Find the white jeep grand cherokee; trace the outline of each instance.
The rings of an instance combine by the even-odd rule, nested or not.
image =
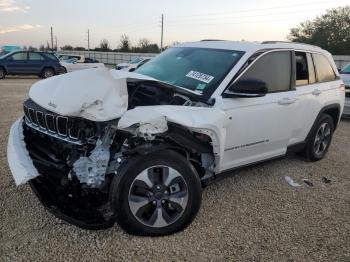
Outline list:
[[[33,190],[46,207],[57,216],[79,226],[92,229],[108,227],[117,222],[129,233],[141,235],[165,235],[181,230],[193,220],[200,207],[202,186],[222,176],[226,171],[282,156],[292,149],[302,153],[311,161],[317,161],[325,156],[343,110],[345,94],[343,84],[330,54],[320,48],[303,44],[271,42],[256,43],[221,41],[203,41],[183,44],[167,50],[133,73],[104,69],[91,69],[58,76],[35,83],[30,90],[28,100],[24,102],[24,116],[12,125],[8,145],[8,161],[17,186],[28,181]]]

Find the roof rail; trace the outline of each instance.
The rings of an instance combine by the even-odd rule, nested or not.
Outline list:
[[[264,41],[260,43],[263,44],[272,44],[281,43],[292,44],[296,44],[305,45],[317,48],[321,48],[320,47],[313,45],[305,43],[296,42],[286,41]]]

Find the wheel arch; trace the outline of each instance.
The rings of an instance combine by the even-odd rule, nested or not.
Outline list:
[[[306,141],[308,141],[312,133],[312,131],[318,126],[316,126],[319,119],[323,114],[327,114],[331,116],[333,120],[334,126],[334,130],[335,130],[339,122],[340,116],[340,112],[341,112],[340,108],[340,104],[331,104],[322,108],[315,119],[315,120],[305,140]]]
[[[0,65],[0,68],[4,69],[6,75],[7,73],[8,75],[8,71],[6,67],[7,66],[1,65]]]

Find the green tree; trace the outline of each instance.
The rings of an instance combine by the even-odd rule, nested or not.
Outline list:
[[[350,55],[350,6],[346,6],[344,7],[340,7],[329,10],[323,15],[318,17],[311,21],[306,21],[302,23],[297,27],[291,29],[289,34],[288,39],[294,42],[300,42],[319,46],[324,49],[335,55]]]

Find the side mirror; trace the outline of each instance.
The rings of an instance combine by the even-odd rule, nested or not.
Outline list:
[[[227,90],[223,93],[223,97],[225,98],[242,97],[260,97],[265,96],[268,92],[268,90],[265,82],[258,79],[250,78],[246,78],[248,79],[242,79],[230,85]]]

